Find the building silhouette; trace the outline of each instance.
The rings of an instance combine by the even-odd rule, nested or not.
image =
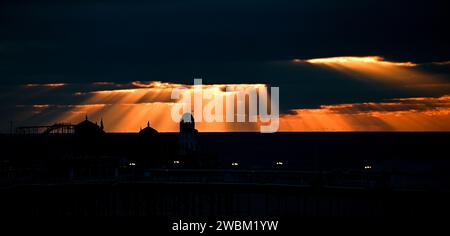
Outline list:
[[[148,120],[147,125],[143,130],[142,128],[139,132],[139,135],[144,136],[153,136],[159,133],[158,132],[156,129],[155,129],[151,127],[150,128],[150,124]]]
[[[410,216],[432,215],[434,210],[444,214],[449,211],[450,161],[443,153],[448,153],[449,133],[341,133],[337,132],[321,133],[277,133],[273,134],[247,133],[200,133],[196,130],[194,117],[188,113],[180,120],[179,133],[160,133],[148,124],[138,133],[105,133],[102,120],[97,124],[86,118],[78,124],[57,124],[39,127],[24,127],[15,135],[0,135],[1,154],[0,159],[0,215],[12,216],[35,215],[94,215],[186,217],[268,217],[291,216],[296,218],[304,216]]]
[[[75,135],[86,136],[95,136],[100,135],[105,133],[104,129],[103,120],[101,120],[100,125],[100,126],[93,122],[89,121],[87,116],[86,114],[85,120],[75,125],[74,128]]]
[[[180,121],[179,128],[180,126],[180,133],[195,133],[199,132],[195,129],[195,121],[193,116],[189,113],[184,113]]]
[[[190,154],[195,153],[198,149],[198,145],[197,136],[198,132],[195,128],[195,121],[193,116],[189,113],[184,113],[180,121],[179,128],[180,126],[179,135],[180,153],[183,154]]]

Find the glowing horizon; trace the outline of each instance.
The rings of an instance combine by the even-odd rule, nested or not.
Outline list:
[[[352,103],[329,105],[323,105],[318,108],[306,109],[293,109],[290,113],[280,115],[280,132],[321,132],[326,131],[341,132],[364,131],[450,131],[450,95],[435,98],[419,97],[395,99],[383,102]],[[160,132],[178,132],[178,122],[160,118],[168,116],[163,114],[171,110],[167,103],[154,103],[130,104],[105,104],[69,105],[70,110],[64,113],[65,119],[57,122],[71,121],[70,123],[82,122],[87,114],[91,121],[99,122],[102,118],[107,132],[137,132],[146,125],[147,121]],[[259,132],[258,124],[252,123],[212,123],[196,122],[199,132]],[[47,103],[32,107],[37,110],[43,110],[51,108]],[[125,114],[120,117],[108,115],[113,113]]]
[[[381,102],[371,102],[336,104],[328,105],[324,104],[317,108],[303,109],[304,108],[294,109],[288,113],[280,115],[280,127],[279,132],[332,131],[450,131],[450,95],[438,97],[416,97],[392,99]],[[151,126],[161,132],[178,132],[178,122],[173,122],[170,117],[170,110],[177,101],[170,100],[170,94],[173,87],[171,83],[164,83],[161,88],[158,83],[151,82],[146,84],[158,85],[152,87],[144,86],[136,88],[101,90],[86,92],[76,95],[84,97],[83,104],[54,105],[50,104],[35,104],[31,107],[35,115],[50,112],[54,109],[65,110],[50,121],[54,123],[62,122],[77,123],[83,120],[87,114],[93,122],[103,119],[106,131],[111,132],[136,132],[150,121]],[[259,132],[259,123],[235,123],[217,122],[211,123],[197,122],[197,127],[200,132]],[[226,92],[222,89],[225,85],[202,85],[206,88],[212,90],[219,96],[224,96]],[[259,84],[251,85],[246,84],[242,86],[254,86],[259,87],[265,85]],[[186,85],[191,89],[190,85]]]
[[[386,61],[383,57],[379,56],[360,56],[362,57],[354,56],[343,56],[339,57],[319,58],[313,59],[309,59],[305,60],[306,62],[314,64],[330,64],[334,63],[338,64],[353,63],[361,63],[365,64],[370,63],[381,65],[396,66],[410,67],[414,67],[418,65],[417,64],[412,62],[398,62]]]
[[[345,74],[351,80],[376,81],[367,85],[374,86],[381,83],[385,86],[418,95],[407,97],[391,98],[374,101],[361,101],[361,99],[352,102],[337,104],[315,104],[316,108],[302,108],[302,104],[291,104],[288,111],[280,116],[280,132],[323,131],[450,131],[450,97],[447,79],[443,74],[427,72],[421,65],[413,62],[397,62],[387,60],[380,56],[344,56],[340,57],[318,58],[304,60],[296,59],[286,63],[299,64],[299,68],[306,66],[313,68],[321,67],[323,69]],[[171,100],[172,90],[181,86],[187,89],[192,96],[196,85],[192,85],[160,81],[131,81],[123,83],[108,81],[100,81],[82,84],[59,83],[27,84],[19,86],[27,91],[32,102],[34,97],[56,95],[54,103],[46,101],[34,104],[15,104],[21,111],[17,120],[25,125],[30,123],[47,124],[63,122],[78,123],[88,115],[91,120],[99,122],[102,117],[107,132],[136,132],[150,121],[151,126],[161,132],[178,132],[178,122],[172,121],[170,114],[173,106],[180,103],[180,100]],[[197,122],[196,126],[200,132],[259,132],[260,122],[233,122]],[[268,86],[261,83],[238,83],[230,84],[219,83],[200,85],[203,90],[211,91],[215,96],[224,98],[229,93],[225,90],[228,86],[242,88],[264,88]],[[447,66],[446,62],[431,62],[436,66]],[[57,96],[63,96],[59,105]],[[202,104],[209,103],[207,98]],[[248,110],[245,111],[248,119]]]
[[[149,121],[152,126],[161,132],[174,132],[178,131],[178,122],[172,121],[170,114],[173,106],[178,102],[170,98],[173,89],[182,86],[188,89],[191,96],[193,96],[195,85],[187,85],[156,81],[144,82],[138,81],[131,82],[132,88],[127,88],[104,90],[99,90],[87,92],[78,92],[74,95],[84,97],[83,104],[88,105],[97,104],[94,106],[75,106],[69,107],[68,111],[56,117],[53,121],[66,121],[73,123],[77,120],[82,120],[85,114],[97,121],[103,118],[106,130],[113,132],[136,132]],[[208,122],[197,122],[197,127],[201,132],[208,131],[220,132],[239,131],[257,131],[260,124],[251,122],[238,123],[220,122],[206,123]],[[202,84],[201,88],[212,93],[215,96],[220,96],[224,102],[227,94],[226,87],[247,88],[265,88],[265,84]],[[204,106],[209,100],[207,99],[203,101]]]

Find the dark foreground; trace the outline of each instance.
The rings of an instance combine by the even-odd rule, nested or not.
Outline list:
[[[447,214],[450,207],[448,192],[421,191],[396,191],[325,187],[316,189],[307,187],[276,185],[235,184],[168,183],[124,182],[119,183],[87,184],[24,185],[1,189],[1,204],[2,214],[13,216],[53,216],[57,215],[68,216],[143,216],[179,219],[217,218],[221,217],[235,219],[256,219],[263,218],[276,219],[282,217],[347,217],[351,216],[370,217],[418,217]]]
[[[180,153],[176,134],[161,134],[156,141],[143,139],[134,134],[107,134],[103,137],[94,139],[65,136],[1,136],[2,146],[0,190],[0,215],[8,217],[41,216],[149,216],[156,227],[168,231],[172,222],[180,220],[255,220],[260,219],[281,220],[285,228],[297,226],[296,220],[328,221],[336,222],[352,218],[364,223],[384,221],[388,219],[433,219],[450,212],[450,166],[448,156],[450,133],[306,133],[265,135],[248,133],[234,134],[198,134],[198,141],[200,148],[192,153]]]

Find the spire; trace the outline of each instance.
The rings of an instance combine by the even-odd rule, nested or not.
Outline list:
[[[102,130],[104,130],[103,120],[101,117],[100,128]]]
[[[88,118],[87,113],[85,116],[85,119],[87,122]]]
[[[149,120],[147,123],[147,127],[150,127]]]

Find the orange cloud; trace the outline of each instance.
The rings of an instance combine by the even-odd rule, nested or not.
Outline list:
[[[88,115],[91,120],[98,121],[103,118],[106,130],[110,132],[136,132],[149,121],[153,127],[162,132],[178,132],[178,121],[174,122],[171,118],[171,111],[174,104],[178,101],[171,99],[172,90],[181,86],[186,88],[193,98],[195,85],[185,85],[155,81],[147,82],[135,81],[126,89],[121,89],[103,90],[88,92],[78,92],[74,95],[85,97],[81,106],[66,107],[69,109],[61,115],[55,118],[53,122],[64,122],[75,123],[84,119],[84,115]],[[247,122],[241,123],[216,122],[212,123],[202,122],[197,122],[196,126],[200,132],[258,131],[259,131],[259,124]],[[228,86],[238,88],[263,88],[267,85],[261,84],[214,84],[212,85],[201,85],[202,89],[213,93],[214,97],[220,96],[225,103],[226,89]],[[210,100],[204,98],[203,105],[205,106]]]
[[[62,122],[76,123],[84,119],[87,114],[92,121],[99,121],[103,118],[107,132],[136,132],[149,121],[153,127],[162,132],[178,132],[178,122],[173,122],[170,116],[171,109],[178,101],[172,100],[170,96],[173,88],[180,86],[185,86],[192,95],[195,86],[165,83],[157,81],[145,82],[136,81],[128,84],[115,84],[114,89],[106,90],[102,85],[102,90],[92,91],[88,90],[75,93],[78,104],[37,104],[29,106],[32,110],[31,115],[36,116],[42,116],[51,123]],[[295,109],[280,117],[280,131],[285,132],[318,131],[450,131],[450,95],[435,97],[400,98],[377,102],[354,103],[330,105],[323,105],[316,109]],[[202,132],[259,132],[261,124],[247,122],[241,123],[213,122],[215,123],[197,122],[197,128]],[[226,86],[246,88],[250,87],[259,88],[267,86],[263,84],[216,84],[212,85],[202,85],[202,88],[213,92],[215,96],[226,96]],[[381,62],[382,67],[415,68],[411,65],[392,64]],[[361,63],[378,63],[376,59],[361,60]],[[322,63],[335,63],[327,60]],[[25,110],[26,106],[18,105]],[[204,105],[209,101],[204,100]],[[51,88],[51,86],[40,86]],[[46,118],[51,116],[51,120]]]
[[[66,94],[70,88],[59,90],[57,88],[74,84],[59,83],[27,84],[21,87],[26,91],[21,102],[28,104],[33,101],[35,105],[17,105],[20,111],[19,118],[26,122],[36,120],[49,123],[62,122],[76,123],[84,119],[85,114],[94,122],[103,118],[106,130],[110,132],[136,132],[149,121],[153,127],[162,132],[177,132],[179,123],[172,121],[170,114],[173,107],[178,101],[171,99],[172,89],[183,86],[193,95],[194,86],[160,81],[133,81],[128,83],[100,82],[89,84],[76,84],[73,88],[82,90]],[[292,132],[303,131],[442,131],[450,131],[450,96],[434,97],[403,98],[374,102],[323,105],[316,109],[295,109],[280,117],[280,131]],[[411,62],[402,62],[390,61],[378,56],[345,56],[343,57],[317,58],[308,60],[294,59],[292,63],[303,63],[309,67],[320,67],[346,74],[349,78],[387,84],[391,87],[401,87],[408,90],[420,91],[418,96],[450,94],[448,79],[443,79],[444,74],[434,74],[424,71],[422,65]],[[217,122],[211,123],[199,122],[196,127],[202,132],[259,131],[259,123],[236,123]],[[202,89],[213,92],[214,96],[222,97],[227,96],[226,87],[251,88],[264,88],[266,84],[214,84],[212,85],[201,85]],[[60,92],[61,100],[55,99],[55,103],[66,102],[74,104],[44,104],[49,102],[49,93],[55,91]],[[449,61],[428,63],[437,66],[447,66]],[[44,100],[33,99],[44,95]],[[209,101],[203,100],[204,105]]]
[[[61,87],[66,85],[68,84],[62,83],[48,83],[46,84],[26,84],[25,87]]]
[[[345,56],[347,57],[336,57],[326,58],[310,59],[305,61],[307,62],[317,64],[356,64],[360,63],[365,64],[373,64],[378,65],[393,66],[397,66],[412,67],[417,66],[417,64],[410,62],[397,62],[385,61],[383,57],[377,56],[355,57],[349,56]]]
[[[280,117],[280,132],[320,131],[435,131],[450,130],[450,96],[443,96],[438,98],[424,97],[395,99],[382,102],[373,102],[330,105],[323,105],[316,109],[296,109]],[[171,121],[170,112],[173,106],[177,101],[170,99],[172,86],[167,84],[161,87],[157,84],[148,87],[129,89],[105,90],[88,93],[84,104],[92,104],[74,107],[57,119],[66,121],[75,122],[83,119],[86,114],[94,120],[99,120],[103,117],[107,130],[111,132],[135,132],[149,120],[153,127],[162,132],[177,132],[179,123]],[[213,123],[201,122],[197,124],[200,131],[205,132],[231,132],[236,131],[243,132],[247,131],[259,132],[259,124],[250,122],[236,123],[217,122]],[[212,89],[218,96],[225,96],[224,85],[203,85],[208,89]],[[263,85],[239,85],[243,86],[265,86]],[[194,87],[186,85],[190,90]]]
[[[280,119],[280,131],[285,131],[289,132],[296,131],[450,131],[450,96],[443,96],[436,98],[423,97],[415,98],[407,98],[395,99],[385,102],[356,103],[332,105],[324,105],[317,109],[298,109],[294,110],[289,114],[283,115]]]
[[[338,71],[347,75],[351,78],[366,80],[372,80],[392,84],[390,85],[405,86],[415,89],[421,89],[421,84],[439,84],[444,85],[444,80],[439,76],[421,71],[417,64],[412,62],[400,62],[388,61],[379,56],[366,56],[362,57],[350,56],[346,56],[342,57],[321,58],[304,60],[293,62],[308,63]]]

